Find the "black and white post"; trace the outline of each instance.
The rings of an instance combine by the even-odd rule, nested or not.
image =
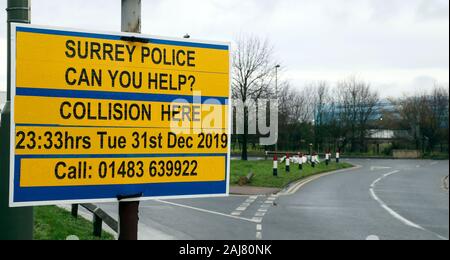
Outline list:
[[[340,153],[339,149],[336,153],[336,163],[339,163],[340,159]]]
[[[303,154],[301,153],[299,153],[299,170],[302,171],[303,169]]]
[[[273,160],[273,176],[276,177],[278,176],[278,159],[276,154],[275,153]]]
[[[290,170],[290,155],[288,154],[286,154],[286,158],[285,162],[286,164],[285,168],[286,172],[288,172],[289,174]]]
[[[316,153],[313,153],[311,156],[311,165],[314,169],[316,165]]]

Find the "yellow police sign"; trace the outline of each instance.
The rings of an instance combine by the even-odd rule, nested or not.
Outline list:
[[[229,166],[230,102],[230,47],[228,43],[223,43],[174,39],[126,33],[107,33],[51,28],[19,24],[11,24],[12,67],[11,180],[10,206],[45,205],[59,203],[103,202],[116,201],[117,197],[135,195],[140,199],[221,196],[228,194]]]

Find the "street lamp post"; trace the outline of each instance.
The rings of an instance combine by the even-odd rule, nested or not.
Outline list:
[[[277,64],[275,67],[275,92],[277,103],[278,105],[278,70],[281,66]],[[277,136],[275,147],[275,154],[278,154],[278,127],[277,125],[276,132],[276,138]]]

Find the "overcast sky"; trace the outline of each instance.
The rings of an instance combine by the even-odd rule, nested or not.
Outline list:
[[[299,88],[312,81],[325,80],[334,83],[351,75],[356,75],[371,83],[384,96],[398,96],[405,93],[432,87],[435,81],[448,86],[449,78],[449,0],[233,0],[142,0],[143,4],[142,18],[143,22],[142,33],[165,36],[180,37],[188,33],[195,39],[231,41],[241,34],[252,34],[268,38],[275,48],[277,57],[283,65],[284,69],[283,77]],[[108,31],[120,31],[120,0],[32,0],[32,24],[46,25]],[[6,27],[4,22],[0,29],[0,91],[6,90]],[[0,0],[0,21],[6,21],[6,0]]]

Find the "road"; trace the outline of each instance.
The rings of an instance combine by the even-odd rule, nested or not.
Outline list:
[[[269,196],[232,196],[225,198],[174,200],[141,202],[140,209],[139,239],[216,240],[255,240],[259,239],[270,240],[296,239],[301,240],[364,240],[368,239],[381,240],[449,240],[449,195],[443,184],[445,177],[449,175],[449,161],[379,160],[350,160],[357,168],[321,177],[304,185],[300,188]],[[114,217],[117,217],[117,204],[104,204],[99,205]]]

